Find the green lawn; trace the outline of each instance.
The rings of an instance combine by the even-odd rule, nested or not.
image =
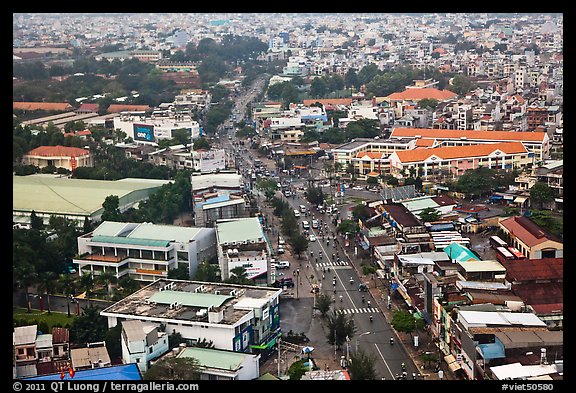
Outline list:
[[[36,324],[42,321],[46,322],[50,329],[57,324],[64,326],[67,324],[71,325],[76,315],[72,314],[69,318],[66,313],[53,312],[49,314],[45,311],[41,312],[32,308],[31,313],[27,313],[27,308],[21,308],[13,307],[13,320],[17,319],[20,320],[24,319],[31,324]]]

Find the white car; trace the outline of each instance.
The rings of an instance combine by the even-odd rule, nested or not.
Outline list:
[[[277,249],[277,253],[280,254],[284,254],[285,251],[283,246],[281,245],[279,245]]]
[[[351,189],[356,190],[363,190],[363,187],[359,186],[355,186]]]
[[[312,242],[316,241],[317,239],[315,235],[313,234],[312,233],[309,237],[309,241]]]

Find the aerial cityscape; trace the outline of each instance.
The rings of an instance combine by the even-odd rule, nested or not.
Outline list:
[[[399,381],[494,381],[539,383],[530,390],[551,390],[563,375],[563,13],[13,13],[13,379],[26,383],[45,381],[376,380],[384,384]]]

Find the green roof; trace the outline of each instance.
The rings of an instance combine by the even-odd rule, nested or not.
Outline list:
[[[247,356],[256,356],[254,355],[236,352],[202,348],[194,347],[187,347],[177,355],[178,358],[194,358],[198,360],[200,366],[234,371],[238,370]]]
[[[450,245],[443,248],[443,251],[449,256],[451,260],[454,260],[458,262],[470,261],[471,260],[478,261],[479,259],[473,252],[466,247],[460,244],[456,243],[451,243]]]
[[[156,303],[165,304],[170,304],[177,302],[185,306],[193,307],[208,308],[212,306],[217,307],[221,306],[227,299],[233,298],[233,296],[212,294],[208,293],[196,293],[168,290],[163,290],[152,295],[149,300]]]
[[[219,222],[217,225],[217,230],[220,244],[245,241],[263,239],[259,241],[264,241],[264,236],[258,217],[253,217],[251,218],[246,218],[228,221],[226,222]]]
[[[149,246],[166,247],[170,245],[170,241],[163,240],[147,239],[133,238],[129,237],[107,236],[94,236],[92,239],[93,242],[111,243],[124,244],[140,245]]]

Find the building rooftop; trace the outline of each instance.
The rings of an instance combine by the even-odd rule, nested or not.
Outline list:
[[[495,260],[483,260],[477,261],[470,260],[466,261],[460,261],[456,262],[468,273],[475,272],[488,272],[505,273],[506,269],[501,263]]]
[[[482,140],[505,141],[534,142],[542,142],[547,136],[547,132],[523,132],[501,131],[460,130],[433,129],[421,128],[405,128],[397,127],[392,130],[390,138],[405,137],[415,137],[441,139],[445,139]]]
[[[180,352],[177,356],[177,358],[194,358],[198,360],[200,367],[230,371],[238,371],[242,366],[242,364],[247,357],[257,357],[258,355],[214,349],[195,347],[187,347]]]
[[[13,338],[13,345],[20,345],[31,344],[35,343],[37,334],[37,325],[30,325],[28,326],[14,327]]]
[[[256,304],[262,304],[278,296],[282,290],[277,288],[181,280],[159,279],[100,312],[104,316],[115,316],[119,314],[128,315],[134,320],[141,316],[143,321],[152,318],[158,320],[167,319],[208,323],[210,320],[207,311],[223,311],[223,319],[217,323],[231,326],[252,312],[251,305]]]
[[[250,218],[244,218],[225,221],[218,221],[216,225],[216,229],[219,242],[222,245],[226,243],[233,244],[233,242],[254,241],[260,242],[264,241],[264,234],[259,219],[255,216]]]
[[[169,182],[167,180],[145,179],[138,179],[128,178],[116,181],[102,180],[76,179],[51,175],[37,174],[25,176],[13,176],[13,211],[45,213],[80,215],[89,215],[103,209],[102,204],[108,195],[117,195],[122,202],[131,198],[137,199],[142,192],[148,193]]]
[[[64,380],[113,380],[142,380],[142,376],[136,363],[132,363],[128,364],[104,367],[99,367],[92,369],[76,371],[72,379],[66,371]],[[28,378],[25,380],[48,380],[61,381],[60,374],[59,372],[57,373]]]
[[[96,228],[92,233],[93,241],[98,242],[141,245],[165,247],[171,242],[178,242],[185,243],[191,241],[202,231],[209,231],[212,229],[193,227],[186,227],[148,223],[126,223],[105,221]]]

